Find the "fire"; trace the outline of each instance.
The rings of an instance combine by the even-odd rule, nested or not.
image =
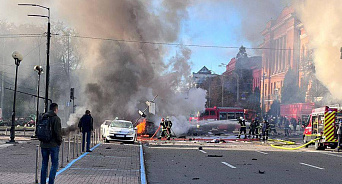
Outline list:
[[[137,134],[141,134],[140,135],[144,133],[146,128],[146,119],[145,119],[137,125]]]

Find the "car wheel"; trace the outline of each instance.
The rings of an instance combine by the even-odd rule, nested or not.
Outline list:
[[[107,139],[105,139],[105,142],[107,143],[111,142]]]

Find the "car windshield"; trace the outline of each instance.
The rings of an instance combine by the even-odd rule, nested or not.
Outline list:
[[[112,121],[111,126],[111,127],[126,128],[132,128],[133,126],[131,122],[121,121]]]

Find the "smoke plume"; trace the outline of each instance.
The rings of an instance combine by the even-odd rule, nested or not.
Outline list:
[[[173,116],[175,120],[174,127],[182,127],[191,111],[199,111],[204,109],[205,99],[205,92],[201,89],[188,91],[188,101],[184,95],[182,85],[189,82],[190,70],[189,59],[192,52],[186,48],[177,48],[180,52],[165,65],[163,59],[168,48],[161,45],[133,43],[122,41],[108,41],[92,39],[85,41],[83,50],[84,66],[80,75],[83,79],[84,89],[82,100],[86,109],[90,109],[98,125],[108,118],[118,117],[133,120],[138,117],[138,109],[145,109],[145,101],[150,100],[157,94],[157,117]],[[69,24],[76,28],[80,34],[95,37],[111,38],[119,40],[133,40],[155,42],[174,42],[178,37],[181,20],[187,17],[187,7],[190,1],[178,0],[170,0],[161,1],[158,13],[151,12],[149,7],[153,6],[152,1],[133,0],[115,1],[110,0],[102,1],[86,1],[77,0],[68,2],[68,6],[65,6],[66,1],[61,1],[59,5],[62,15],[69,18]]]
[[[328,2],[320,1],[306,1],[295,2],[299,18],[302,22],[307,33],[310,39],[310,47],[314,49],[314,61],[317,77],[329,90],[334,98],[341,100],[342,98],[341,94],[342,88],[341,84],[342,80],[341,66],[342,62],[340,58],[341,53],[340,49],[342,45],[342,35],[341,37],[342,24],[340,20],[342,9],[341,1],[337,0],[332,0]]]

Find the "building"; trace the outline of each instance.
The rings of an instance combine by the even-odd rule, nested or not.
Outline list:
[[[196,73],[194,71],[193,74],[191,76],[192,81],[191,83],[191,87],[196,88],[200,86],[207,78],[209,78],[217,76],[217,74],[212,74],[212,73],[205,65],[203,68]]]
[[[262,72],[263,76],[261,80],[262,85],[261,90],[261,100],[262,108],[266,113],[269,109],[274,100],[280,100],[281,91],[286,73],[290,68],[298,74],[298,85],[299,83],[299,75],[301,75],[300,68],[300,63],[301,47],[306,47],[308,42],[307,37],[302,35],[305,32],[302,24],[297,18],[293,7],[285,7],[277,19],[269,21],[266,25],[266,28],[262,31],[262,35],[264,38],[264,42],[260,46],[262,49]],[[304,43],[301,43],[302,39]]]

